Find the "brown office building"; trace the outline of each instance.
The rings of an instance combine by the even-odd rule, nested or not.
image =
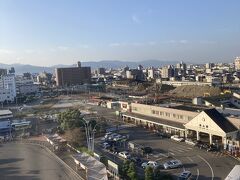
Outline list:
[[[86,83],[90,83],[91,81],[91,68],[89,67],[81,67],[81,63],[79,62],[78,61],[78,66],[76,67],[58,68],[57,67],[55,71],[56,75],[56,85],[59,86],[69,86],[82,84]]]

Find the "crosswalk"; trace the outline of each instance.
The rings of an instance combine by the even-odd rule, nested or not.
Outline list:
[[[217,157],[223,157],[227,156],[225,153],[221,152],[208,152],[212,154],[212,156]]]
[[[186,153],[189,151],[190,151],[194,148],[181,146],[176,146],[174,147],[169,149],[169,154],[174,155],[178,155]]]

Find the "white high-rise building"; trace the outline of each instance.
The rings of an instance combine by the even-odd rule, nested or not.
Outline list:
[[[0,79],[0,102],[8,101],[13,102],[16,96],[16,90],[15,75],[13,74],[6,74],[8,75],[1,76]]]
[[[236,57],[234,62],[235,68],[235,70],[240,70],[240,57]]]

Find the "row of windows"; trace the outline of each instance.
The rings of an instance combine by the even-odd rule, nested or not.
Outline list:
[[[166,112],[159,111],[153,110],[152,109],[152,114],[162,116],[170,117],[172,115],[170,113]],[[173,112],[172,116],[173,118],[180,119],[184,119],[183,115],[175,114]],[[187,117],[189,121],[190,120],[193,118],[189,116]]]

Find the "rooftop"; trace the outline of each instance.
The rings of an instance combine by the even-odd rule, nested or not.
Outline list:
[[[238,129],[228,120],[220,113],[215,109],[208,109],[203,111],[220,127],[225,133],[237,131]]]
[[[183,123],[170,120],[159,118],[157,118],[149,116],[142,115],[134,113],[124,112],[123,115],[126,115],[131,116],[136,118],[140,118],[141,119],[150,121],[162,124],[169,126],[175,127],[177,128],[184,129],[184,125]]]
[[[0,110],[0,116],[11,115],[12,115],[12,112],[9,110]]]

